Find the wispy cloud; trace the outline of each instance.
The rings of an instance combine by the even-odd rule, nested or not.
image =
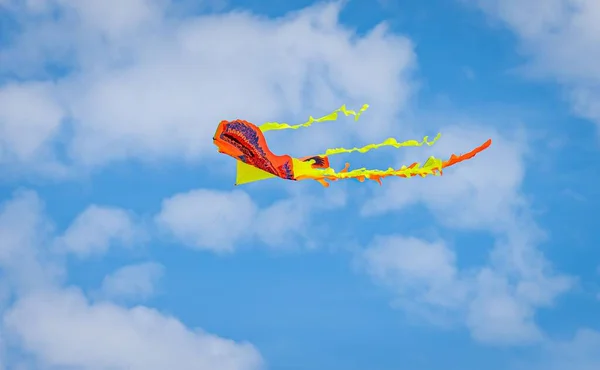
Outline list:
[[[0,219],[0,266],[7,280],[15,286],[15,303],[3,312],[2,338],[9,338],[4,349],[17,347],[34,356],[38,368],[58,367],[152,369],[165,369],[175,367],[185,369],[203,368],[241,370],[259,369],[262,365],[261,355],[249,344],[239,344],[201,331],[188,328],[178,320],[147,307],[139,306],[130,309],[108,302],[90,303],[88,299],[78,288],[65,286],[54,277],[56,271],[63,271],[65,267],[46,256],[52,237],[49,221],[43,211],[43,203],[34,192],[21,192],[1,206]],[[142,265],[123,269],[106,278],[104,286],[105,292],[112,295],[149,294],[148,281],[156,277],[157,267],[153,265]],[[101,242],[105,235],[92,234],[86,236],[82,243],[98,243],[92,237],[98,237]]]
[[[568,290],[573,283],[572,278],[553,271],[549,263],[537,247],[543,239],[543,234],[529,212],[527,200],[520,189],[524,174],[524,158],[527,143],[518,137],[510,139],[496,131],[473,127],[448,127],[444,139],[432,152],[439,156],[444,149],[447,154],[460,147],[470,148],[488,138],[493,138],[493,150],[481,154],[473,161],[451,170],[452,174],[440,178],[422,179],[404,184],[389,184],[388,189],[366,203],[362,213],[367,216],[382,214],[417,204],[423,204],[440,223],[450,229],[488,231],[495,239],[494,245],[479,245],[490,253],[487,264],[476,268],[460,269],[460,259],[447,243],[392,235],[374,241],[364,253],[369,273],[393,287],[405,304],[399,305],[415,312],[450,314],[452,322],[461,322],[469,328],[473,337],[486,343],[503,344],[529,343],[543,339],[543,334],[534,319],[537,309],[551,305],[556,297]]]
[[[244,111],[246,119],[259,122],[294,113],[328,111],[339,104],[379,104],[378,114],[360,135],[379,135],[391,127],[389,117],[404,106],[410,93],[410,72],[415,58],[409,39],[389,33],[382,24],[363,37],[357,38],[339,23],[340,3],[321,4],[276,20],[259,18],[246,11],[176,19],[167,16],[167,2],[127,0],[116,8],[99,1],[81,2],[73,1],[49,2],[34,9],[31,2],[17,2],[23,31],[11,47],[2,51],[3,67],[0,73],[23,75],[26,81],[2,86],[0,97],[11,105],[1,104],[0,127],[24,127],[16,123],[32,121],[30,114],[42,115],[35,139],[30,138],[22,128],[11,134],[11,151],[26,157],[56,142],[59,129],[65,126],[70,134],[60,139],[67,149],[67,164],[90,167],[128,158],[145,160],[180,157],[196,161],[213,153],[211,139],[215,123]],[[55,79],[55,83],[40,83],[29,78],[37,77],[50,61],[72,72]],[[301,93],[309,86],[312,94],[305,96]],[[17,108],[23,106],[31,108],[24,111]],[[28,19],[35,12],[35,19]]]
[[[63,234],[55,240],[55,248],[67,253],[71,253],[81,258],[105,254],[112,244],[118,244],[128,246],[143,239],[143,230],[136,223],[132,216],[126,211],[118,208],[102,207],[95,205],[91,205],[80,214],[76,218]]]
[[[548,1],[534,0],[517,1],[513,0],[497,1],[468,0],[467,2],[479,6],[493,21],[499,21],[517,35],[529,60],[529,64],[523,70],[531,76],[544,78],[558,82],[564,86],[566,96],[576,114],[600,124],[600,107],[598,103],[600,95],[600,66],[595,62],[600,56],[600,38],[597,25],[600,18],[600,4],[594,0],[552,0]]]
[[[105,277],[102,283],[101,290],[102,297],[113,300],[142,301],[152,297],[156,292],[156,286],[164,273],[164,268],[161,264],[154,262],[147,262],[124,266],[120,268]]]

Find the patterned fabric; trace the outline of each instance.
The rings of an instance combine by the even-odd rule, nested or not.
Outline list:
[[[292,156],[284,155],[278,156],[271,152],[267,145],[263,134],[258,127],[244,120],[235,120],[233,121],[221,121],[213,140],[221,152],[229,155],[245,163],[284,179],[295,180],[293,172]]]

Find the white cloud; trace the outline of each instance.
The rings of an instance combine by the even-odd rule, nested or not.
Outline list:
[[[277,201],[260,210],[256,216],[253,226],[256,238],[269,247],[280,249],[293,249],[299,246],[306,247],[312,247],[323,246],[323,240],[318,241],[320,232],[324,232],[327,237],[331,235],[332,230],[324,226],[319,220],[331,217],[325,213],[345,207],[347,200],[346,190],[342,187],[319,188],[319,191],[314,188],[315,184],[308,184],[292,183],[285,189],[290,193],[288,197]]]
[[[66,115],[63,109],[52,95],[55,87],[52,83],[32,82],[23,83],[10,83],[6,85],[0,85],[0,165],[5,164],[3,179],[8,180],[8,175],[20,175],[27,172],[24,168],[49,176],[63,176],[67,170],[55,159],[50,139],[60,134],[62,121]]]
[[[455,254],[441,242],[429,242],[415,238],[406,238],[399,236],[377,237],[371,246],[365,250],[363,256],[368,273],[378,280],[390,286],[398,295],[402,301],[409,300],[415,300],[444,307],[451,308],[461,304],[466,298],[467,291],[459,279],[455,259]],[[399,302],[403,304],[407,302]]]
[[[269,246],[276,248],[284,249],[294,245],[302,237],[306,237],[302,231],[307,229],[310,221],[310,211],[315,208],[313,203],[316,199],[308,197],[294,197],[276,202],[259,212],[253,222],[253,230],[256,236],[263,242]]]
[[[550,305],[555,297],[569,287],[569,281],[562,277],[549,273],[538,278],[517,276],[516,281],[499,270],[494,264],[470,270],[459,270],[454,252],[442,242],[430,242],[423,240],[398,236],[379,237],[364,251],[362,256],[367,272],[376,280],[390,287],[397,295],[396,305],[410,313],[422,317],[435,323],[449,323],[463,322],[471,331],[473,337],[482,342],[493,344],[519,344],[542,340],[542,334],[534,321],[534,313],[537,308]]]
[[[28,368],[43,369],[66,368],[91,369],[167,369],[171,368],[186,369],[208,368],[218,370],[248,370],[262,368],[261,356],[253,346],[220,338],[197,329],[189,329],[174,317],[166,316],[151,308],[139,306],[130,309],[106,302],[91,304],[79,289],[61,287],[60,273],[64,267],[53,260],[50,247],[53,239],[51,223],[45,215],[42,202],[34,192],[21,191],[0,206],[0,270],[4,282],[8,282],[11,296],[17,302],[1,302],[0,309],[2,316],[0,351],[10,351],[11,356],[3,359],[9,368]],[[148,293],[147,281],[143,279],[144,274],[156,277],[156,268],[149,265],[141,265],[118,272],[106,281],[105,288],[113,294]],[[28,357],[22,359],[20,353]],[[137,282],[127,279],[136,278]]]
[[[175,195],[163,201],[161,210],[155,219],[157,224],[183,243],[194,248],[211,250],[217,252],[231,252],[236,242],[252,233],[251,226],[257,210],[256,206],[252,200],[246,193],[241,191],[225,192],[200,189]]]
[[[138,236],[141,235],[131,215],[122,209],[109,207],[102,207],[95,205],[91,205],[82,212],[71,224],[61,237],[57,239],[57,246],[62,250],[76,255],[82,258],[96,255],[100,255],[106,252],[112,244],[118,244],[129,245],[138,240]]]
[[[101,1],[58,0],[54,2],[58,4],[67,12],[72,12],[74,17],[81,22],[80,26],[84,27],[91,32],[97,32],[112,39],[129,35],[141,26],[156,23],[161,19],[163,11],[161,1],[145,0],[129,0],[121,2],[118,9],[109,2]]]
[[[16,289],[20,294],[33,290],[42,289],[56,281],[62,274],[62,269],[54,263],[52,256],[48,255],[47,251],[38,249],[39,245],[47,242],[53,227],[43,216],[43,204],[34,192],[26,191],[15,192],[14,198],[0,205],[0,272],[4,273],[3,281],[9,284],[10,288]]]
[[[556,297],[571,287],[572,279],[554,272],[545,257],[536,247],[545,237],[529,213],[526,198],[520,189],[524,174],[524,158],[526,154],[526,144],[520,136],[511,139],[495,131],[472,127],[450,127],[442,131],[446,134],[430,151],[437,156],[446,157],[454,151],[463,152],[493,137],[492,147],[471,160],[446,170],[444,176],[388,182],[385,189],[364,205],[363,214],[367,216],[379,215],[415,204],[423,204],[442,225],[456,229],[489,231],[496,239],[486,264],[468,269],[459,269],[460,255],[456,256],[447,244],[402,237],[376,238],[365,253],[368,270],[375,278],[392,286],[402,299],[407,293],[415,294],[421,305],[402,307],[417,312],[449,314],[447,309],[450,304],[452,319],[468,326],[473,337],[483,342],[501,344],[518,344],[542,339],[543,335],[535,322],[535,310],[552,305]],[[409,261],[417,263],[408,268]]]
[[[90,304],[79,290],[66,289],[61,291],[47,291],[22,298],[5,314],[4,323],[6,330],[18,341],[27,352],[32,353],[41,364],[41,368],[69,367],[93,370],[108,369],[155,370],[174,369],[191,369],[248,370],[258,369],[262,366],[261,357],[251,345],[244,343],[240,344],[197,330],[190,330],[175,318],[163,315],[153,309],[140,306],[128,309],[109,303]]]
[[[138,264],[125,266],[115,271],[103,279],[101,290],[103,297],[118,300],[122,299],[139,301],[144,300],[150,297],[155,293],[156,285],[164,273],[164,267],[160,264],[152,262],[147,262]]]
[[[594,370],[600,368],[600,332],[586,328],[583,328],[576,331],[573,337],[557,340],[550,340],[544,343],[535,359],[526,361],[519,361],[509,368],[515,370],[562,370],[566,369],[573,370]]]
[[[600,332],[589,329],[581,329],[577,331],[572,339],[568,341],[556,342],[551,343],[547,348],[544,363],[544,370],[550,370],[568,369],[579,370],[592,370],[600,368]]]
[[[257,239],[271,248],[284,249],[292,249],[299,246],[313,246],[315,230],[311,228],[311,217],[315,212],[332,210],[345,205],[345,194],[335,189],[326,189],[322,197],[298,190],[287,198],[276,201],[263,208],[256,204],[246,192],[240,190],[226,191],[198,189],[184,193],[180,193],[163,200],[161,210],[155,217],[156,224],[176,241],[186,246],[198,249],[208,250],[218,253],[229,253],[246,243]]]
[[[30,161],[34,159],[38,159],[48,138],[56,134],[64,114],[61,108],[51,96],[53,88],[51,84],[39,83],[23,84],[14,84],[3,86],[0,90],[0,118],[1,158],[14,156],[17,161]],[[37,109],[30,109],[33,105]]]
[[[542,339],[542,335],[534,320],[534,313],[536,306],[528,301],[526,297],[519,296],[517,291],[518,287],[513,286],[507,277],[489,268],[482,268],[472,283],[475,291],[475,296],[468,304],[467,323],[474,337],[480,341],[504,344],[525,343]]]
[[[469,0],[468,2],[476,4],[494,20],[499,20],[518,36],[525,52],[531,59],[526,71],[534,75],[555,80],[564,85],[575,112],[600,124],[600,114],[597,102],[600,98],[600,65],[596,62],[600,57],[600,4],[595,0]]]
[[[61,65],[72,66],[74,57],[77,72],[58,79],[50,94],[65,104],[59,115],[67,115],[72,124],[73,137],[67,141],[72,162],[87,165],[100,165],[108,161],[134,157],[144,159],[171,157],[199,158],[214,152],[211,138],[217,123],[223,119],[240,117],[257,122],[277,120],[294,113],[295,120],[305,120],[309,114],[327,113],[344,102],[354,106],[367,102],[376,107],[362,125],[352,125],[348,132],[359,132],[366,140],[370,136],[379,138],[392,127],[391,117],[403,107],[410,92],[410,72],[414,63],[414,54],[410,40],[389,33],[383,24],[361,37],[338,22],[341,3],[319,4],[274,21],[243,12],[171,19],[166,16],[172,4],[166,1],[126,0],[117,8],[105,6],[105,0],[88,1],[54,1],[63,16],[28,22],[22,15],[24,31],[12,47],[2,53],[7,71],[33,77],[50,59]],[[43,142],[54,139],[53,132],[44,133]],[[323,132],[318,137],[328,137]]]

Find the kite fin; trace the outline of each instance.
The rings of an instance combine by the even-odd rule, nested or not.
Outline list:
[[[318,168],[325,169],[330,167],[329,159],[325,156],[320,156],[316,155],[318,156],[311,156],[300,158],[298,159],[304,162],[307,162],[312,161],[312,168]]]
[[[278,177],[270,173],[238,160],[237,162],[236,177],[236,181],[235,185],[239,185],[254,182],[276,177]]]

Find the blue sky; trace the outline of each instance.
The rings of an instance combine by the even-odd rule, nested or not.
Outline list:
[[[73,1],[0,0],[0,251],[0,369],[109,369],[314,370],[479,369],[590,370],[600,367],[600,256],[594,211],[600,206],[598,152],[600,69],[588,60],[600,59],[595,21],[600,21],[600,7],[591,0],[570,8],[572,0],[541,1],[461,0],[346,2],[215,1],[205,4],[171,0]],[[210,139],[220,119],[244,118],[257,123],[268,121],[303,122],[307,117],[325,114],[345,103],[356,109],[365,102],[371,105],[358,122],[348,119],[292,133],[268,133],[273,151],[304,155],[330,147],[357,145],[393,137],[408,139],[443,133],[435,147],[383,151],[367,156],[347,156],[352,164],[385,167],[468,150],[491,137],[491,149],[437,178],[388,180],[382,184],[334,183],[328,190],[313,182],[268,181],[234,188],[234,161],[217,153]]]

